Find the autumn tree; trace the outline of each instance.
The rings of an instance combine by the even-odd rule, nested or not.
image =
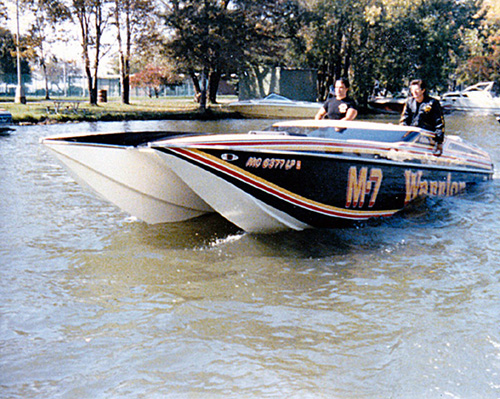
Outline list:
[[[492,0],[485,0],[480,13],[477,17],[478,23],[477,25],[466,30],[463,35],[462,46],[463,51],[467,56],[465,61],[460,64],[456,71],[452,76],[455,83],[464,83],[471,84],[480,81],[500,81],[500,2]]]
[[[182,78],[174,72],[170,66],[166,65],[148,64],[145,68],[131,76],[130,82],[132,87],[141,87],[147,89],[151,98],[153,96],[158,97],[162,86],[179,84],[182,82]]]

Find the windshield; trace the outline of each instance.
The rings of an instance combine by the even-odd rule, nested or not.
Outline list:
[[[347,140],[351,139],[356,140],[361,140],[387,142],[412,141],[420,134],[415,131],[387,130],[379,130],[356,128],[315,127],[291,126],[272,126],[267,130],[278,132],[285,132],[292,135],[306,135],[310,137],[328,138],[332,139]]]

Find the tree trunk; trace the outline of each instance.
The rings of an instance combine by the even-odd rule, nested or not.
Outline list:
[[[208,86],[207,73],[205,69],[204,69],[201,75],[201,83],[200,90],[201,88],[200,97],[200,110],[205,113],[207,106],[207,84]]]
[[[217,94],[221,77],[221,73],[218,71],[213,71],[209,74],[208,93],[209,93],[208,98],[210,103],[213,104],[217,104]]]
[[[125,15],[125,44],[123,46],[121,28],[121,10],[122,10],[120,1],[115,0],[115,21],[117,29],[117,38],[119,54],[120,77],[121,89],[121,100],[123,104],[130,104],[130,54],[131,42],[130,3],[127,1],[123,2],[123,12]]]
[[[49,87],[47,71],[47,68],[44,61],[42,68],[44,77],[45,91],[45,100],[50,100]]]
[[[199,103],[200,102],[201,94],[201,90],[199,80],[194,71],[190,69],[189,72],[189,74],[193,83],[193,87],[195,92],[195,101]]]

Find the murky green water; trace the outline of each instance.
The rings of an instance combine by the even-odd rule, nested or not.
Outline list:
[[[80,188],[38,142],[41,137],[66,131],[171,130],[243,131],[267,126],[270,121],[174,122],[165,121],[18,127],[14,134],[0,139],[0,397],[5,398],[463,398],[500,398],[500,186],[498,178],[464,197],[429,201],[398,217],[364,228],[295,232],[269,236],[247,235],[215,215],[180,224],[151,226],[136,221]],[[500,170],[500,124],[492,117],[468,117],[460,114],[447,116],[448,133],[457,133],[490,151]]]

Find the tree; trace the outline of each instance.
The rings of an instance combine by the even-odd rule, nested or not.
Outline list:
[[[4,22],[2,21],[7,21],[8,19],[7,9],[3,1],[1,0],[0,1],[0,23]]]
[[[178,0],[169,2],[163,15],[168,29],[168,37],[166,43],[166,52],[176,63],[178,69],[186,72],[191,78],[200,102],[200,108],[205,110],[208,90],[208,100],[215,104],[218,85],[223,74],[234,73],[260,59],[272,59],[278,64],[284,52],[278,33],[282,27],[282,15],[286,15],[286,8],[293,2],[264,0],[257,2],[250,0],[219,1],[215,0]]]
[[[131,76],[130,82],[133,87],[140,87],[147,88],[149,92],[151,98],[153,94],[158,97],[162,86],[180,84],[182,81],[181,77],[174,72],[168,65],[158,65],[148,64],[146,68]]]
[[[55,30],[56,23],[70,19],[69,10],[65,5],[57,0],[27,0],[27,4],[29,5],[34,16],[35,17],[31,25],[26,39],[29,50],[28,54],[28,58],[39,65],[42,71],[45,83],[45,98],[50,99],[47,66],[48,60],[53,56],[48,49],[54,41],[53,34]]]
[[[306,2],[312,16],[307,26],[299,32],[299,38],[306,44],[303,58],[309,67],[317,66],[319,79],[318,91],[323,99],[326,95],[328,86],[339,77],[350,77],[358,97],[364,104],[376,80],[394,92],[400,90],[412,77],[419,76],[427,80],[431,86],[442,88],[446,85],[448,75],[453,71],[461,57],[460,47],[462,31],[476,23],[474,18],[478,10],[475,0],[415,0],[410,2],[402,0],[382,0],[375,2],[368,0],[359,0],[355,2],[344,0],[307,0]]]
[[[8,83],[17,83],[16,71],[17,69],[16,60],[16,46],[14,38],[10,31],[4,28],[0,27],[0,79]],[[30,71],[29,63],[23,58],[21,61],[21,73],[24,75],[30,75],[31,69]]]
[[[89,103],[93,105],[97,105],[98,91],[98,71],[101,58],[108,49],[109,51],[109,46],[105,46],[103,42],[103,38],[110,16],[109,4],[104,0],[72,0],[72,14],[76,17],[80,30],[80,35],[82,50],[83,65],[84,72],[87,78],[87,83],[89,94]]]
[[[139,42],[141,36],[143,36],[149,31],[148,27],[151,27],[154,14],[153,4],[147,0],[114,0],[114,8],[113,12],[114,18],[114,24],[116,28],[119,60],[119,65],[121,88],[121,99],[123,104],[129,104],[130,100],[130,82],[131,66],[130,66],[132,47],[134,41]]]
[[[457,83],[467,83],[471,84],[480,81],[500,81],[500,3],[490,0],[485,0],[483,7],[480,14],[482,18],[478,18],[479,24],[465,31],[463,36],[462,45],[463,52],[467,55],[467,60],[459,65],[454,76]]]

